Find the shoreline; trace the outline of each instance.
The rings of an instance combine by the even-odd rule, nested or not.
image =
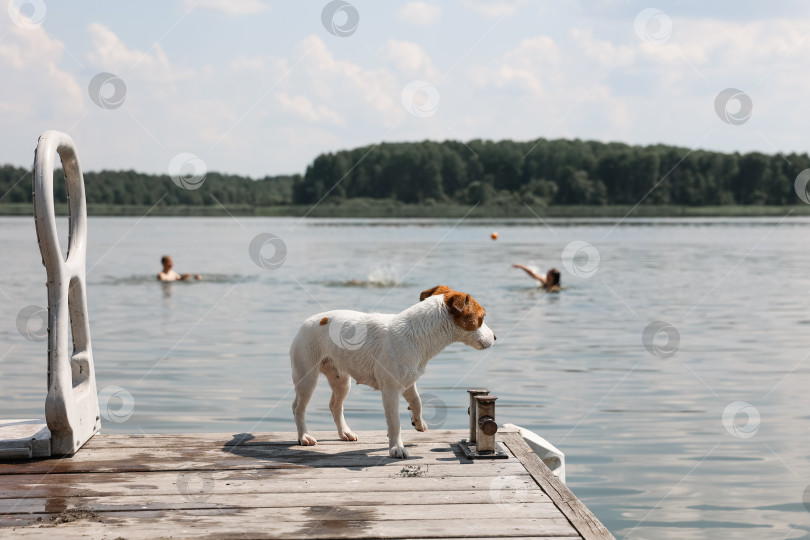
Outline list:
[[[694,206],[654,205],[633,207],[628,205],[590,206],[549,206],[501,205],[497,204],[481,205],[444,204],[416,205],[385,201],[363,201],[322,204],[314,207],[305,205],[254,206],[246,205],[218,206],[210,205],[186,206],[110,205],[88,204],[88,216],[125,217],[137,216],[184,217],[299,217],[328,218],[513,218],[569,218],[678,217],[737,217],[810,216],[810,205],[763,206],[745,205],[715,206]],[[0,203],[0,216],[33,216],[33,205],[30,203]],[[55,206],[57,216],[67,216],[67,204],[58,202]]]

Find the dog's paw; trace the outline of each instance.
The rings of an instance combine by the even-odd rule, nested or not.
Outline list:
[[[341,434],[340,435],[341,440],[346,441],[356,441],[358,440],[358,436],[354,433],[350,431],[346,431]]]
[[[418,431],[423,432],[428,430],[428,427],[426,423],[421,419],[418,420],[412,419],[412,426]]]
[[[398,446],[396,447],[391,447],[389,450],[389,457],[397,459],[404,459],[409,457],[408,451],[402,446]]]
[[[307,434],[303,434],[299,439],[299,444],[303,446],[312,446],[317,445],[317,440],[313,437]]]

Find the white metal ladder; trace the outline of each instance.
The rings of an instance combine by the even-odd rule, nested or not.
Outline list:
[[[46,420],[0,420],[0,460],[14,460],[55,455],[72,455],[101,428],[86,299],[86,263],[87,217],[83,175],[74,142],[68,134],[51,130],[41,134],[36,151],[33,178],[34,216],[39,245],[47,276],[48,312],[48,390],[45,406]],[[69,233],[67,257],[63,261],[57,233],[53,189],[54,160],[58,153],[65,175],[69,209]],[[73,352],[69,351],[69,336],[72,332]]]

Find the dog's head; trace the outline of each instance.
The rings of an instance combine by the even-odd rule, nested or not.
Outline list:
[[[486,349],[492,346],[496,338],[493,332],[484,322],[485,311],[476,300],[469,295],[452,289],[444,285],[440,285],[424,291],[420,294],[420,302],[435,295],[443,295],[444,303],[453,319],[456,326],[459,330],[458,335],[458,340],[477,349]]]

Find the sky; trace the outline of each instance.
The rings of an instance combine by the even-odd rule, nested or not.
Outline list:
[[[478,0],[393,2],[350,0],[173,0],[126,2],[31,0],[4,0],[8,9],[0,15],[0,162],[30,168],[38,134],[52,128],[72,135],[84,170],[122,169],[171,174],[175,168],[196,168],[254,177],[303,172],[318,154],[386,142],[437,140],[572,138],[646,145],[658,143],[723,151],[806,152],[810,99],[810,2],[743,2],[599,0],[589,1]]]

